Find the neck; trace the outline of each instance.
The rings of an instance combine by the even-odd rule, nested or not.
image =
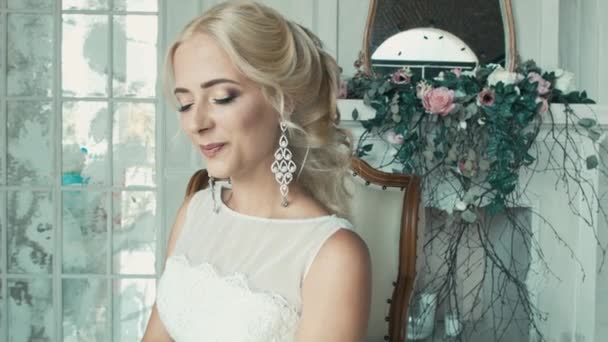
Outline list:
[[[281,205],[283,198],[279,189],[279,184],[270,170],[270,164],[262,163],[263,167],[240,174],[232,176],[230,179],[232,186],[230,193],[223,194],[223,200],[225,204],[233,210],[248,215],[269,218],[286,218],[290,216],[293,206],[302,193],[302,188],[294,180],[288,185],[289,189],[287,200],[289,204],[285,207]]]

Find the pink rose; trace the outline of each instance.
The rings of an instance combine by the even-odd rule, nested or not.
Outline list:
[[[340,80],[340,83],[338,91],[338,98],[341,99],[346,99],[348,94],[347,83],[345,80]]]
[[[465,160],[460,160],[458,163],[458,169],[461,174],[465,172]]]
[[[539,114],[543,114],[547,112],[549,108],[549,106],[548,102],[546,98],[537,97],[536,101],[537,105],[538,103],[542,103],[538,111]]]
[[[389,143],[394,144],[400,145],[403,144],[404,140],[404,138],[402,134],[396,134],[394,130],[390,129],[386,134],[386,139]]]
[[[477,101],[478,105],[488,107],[492,105],[495,101],[494,91],[491,89],[485,88],[478,94],[477,99]]]
[[[461,78],[460,77],[462,74],[462,70],[459,68],[454,68],[450,70],[453,74],[455,74],[457,78]]]
[[[441,87],[430,90],[424,96],[422,100],[423,105],[427,112],[433,114],[437,114],[441,116],[445,116],[449,114],[456,106],[454,103],[454,91],[449,89],[446,87]]]
[[[540,95],[545,95],[550,92],[551,83],[543,78],[542,77],[541,75],[535,72],[530,72],[528,75],[528,79],[531,83],[538,82],[537,91]]]
[[[392,74],[392,82],[396,84],[409,84],[411,80],[411,72],[407,69],[402,69],[404,68],[397,70],[396,72]]]

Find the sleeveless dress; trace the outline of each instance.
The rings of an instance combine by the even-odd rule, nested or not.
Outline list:
[[[299,319],[301,315],[301,290],[304,278],[317,253],[325,241],[340,228],[352,229],[350,222],[334,215],[303,219],[269,219],[241,214],[226,206],[221,199],[222,183],[217,183],[215,196],[220,208],[218,213],[213,212],[213,204],[210,189],[201,190],[194,194],[188,206],[184,225],[176,243],[173,254],[167,259],[163,273],[158,283],[156,303],[160,318],[170,335],[177,342],[294,342]]]

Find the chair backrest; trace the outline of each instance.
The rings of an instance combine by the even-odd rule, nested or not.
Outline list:
[[[367,341],[405,341],[408,306],[413,290],[416,273],[417,230],[420,199],[420,179],[415,176],[388,173],[377,170],[361,159],[353,158],[351,168],[353,175],[349,187],[353,196],[351,200],[352,221],[355,230],[366,242],[370,251],[372,263],[372,305],[367,337]]]

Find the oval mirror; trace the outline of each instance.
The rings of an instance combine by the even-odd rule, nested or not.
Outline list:
[[[370,4],[364,36],[364,40],[360,63],[364,72],[389,73],[400,67],[410,67],[413,73],[426,78],[436,76],[440,71],[453,68],[472,69],[479,64],[497,63],[509,70],[514,70],[516,51],[511,0],[370,0]]]

